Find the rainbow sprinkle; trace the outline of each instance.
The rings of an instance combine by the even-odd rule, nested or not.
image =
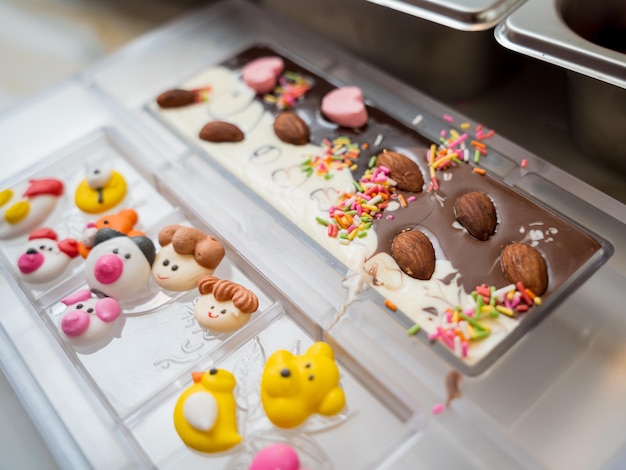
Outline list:
[[[367,169],[364,175],[358,182],[354,182],[355,192],[344,192],[339,198],[337,204],[331,207],[328,212],[329,219],[317,218],[318,223],[327,226],[327,233],[329,237],[337,237],[344,243],[349,243],[355,239],[367,236],[367,231],[371,228],[373,220],[382,218],[384,209],[388,206],[389,200],[393,197],[396,183],[389,177],[390,169],[381,166]]]
[[[360,154],[360,149],[358,144],[352,143],[349,137],[341,136],[333,140],[332,142],[328,139],[324,139],[321,146],[323,150],[323,155],[319,156],[309,156],[305,161],[301,163],[301,169],[309,177],[314,175],[328,179],[334,177],[330,170],[342,170],[346,168],[353,170],[357,168],[357,160]]]
[[[444,171],[464,163],[469,163],[471,156],[475,164],[479,164],[481,156],[487,155],[488,151],[487,146],[483,141],[492,137],[496,134],[493,130],[485,131],[482,125],[477,125],[473,133],[471,131],[471,125],[465,122],[460,124],[462,133],[453,128],[446,130],[445,129],[440,132],[440,146],[433,144],[427,153],[427,160],[429,167],[431,181],[428,191],[439,190],[439,182],[437,176],[437,171]],[[454,118],[448,115],[443,116],[444,121],[450,123],[454,122]]]
[[[263,97],[266,102],[275,104],[278,110],[282,110],[291,108],[296,105],[297,101],[311,89],[312,85],[311,81],[298,73],[286,71],[278,78],[278,84],[274,89],[271,94],[267,94]]]
[[[205,86],[207,87],[196,88],[189,90],[195,94],[194,99],[194,103],[197,103],[196,104],[208,101],[209,99],[210,92],[212,91],[212,87],[210,86]]]
[[[516,319],[519,314],[527,312],[532,305],[541,305],[541,299],[519,282],[499,289],[485,284],[478,286],[471,294],[471,301],[469,306],[463,310],[459,307],[446,309],[442,318],[442,323],[436,330],[428,336],[431,341],[438,340],[449,348],[459,357],[467,357],[469,345],[472,341],[478,341],[487,337],[492,333],[488,322],[503,315]]]

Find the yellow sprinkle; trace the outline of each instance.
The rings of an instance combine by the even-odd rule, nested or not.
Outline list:
[[[363,204],[362,207],[371,211],[378,211],[378,208],[375,206],[367,204]]]
[[[470,128],[472,126],[469,123],[465,122],[460,125],[461,129],[465,130]]]
[[[358,234],[359,230],[358,229],[354,229],[349,233],[348,238],[349,240],[353,240]]]
[[[512,309],[499,305],[495,307],[497,311],[510,317],[514,317],[514,313]]]
[[[459,133],[454,129],[450,129],[450,133],[453,138],[456,139],[460,137]]]
[[[542,301],[541,297],[537,296],[535,296],[535,298],[533,300],[534,304],[538,306],[541,305]]]

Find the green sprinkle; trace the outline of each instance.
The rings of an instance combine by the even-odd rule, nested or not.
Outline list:
[[[479,163],[480,161],[480,155],[481,155],[479,150],[476,150],[474,156],[474,163]]]
[[[475,331],[475,339],[479,339],[477,340],[483,339],[489,336],[490,334],[490,332],[486,330],[479,330]]]
[[[348,239],[348,235],[345,231],[339,234],[339,238],[346,239]]]
[[[416,334],[420,331],[421,327],[417,324],[415,324],[407,330],[408,335],[412,336]]]
[[[481,331],[487,331],[484,325],[477,321],[477,320],[462,313],[459,313],[460,317],[464,320],[465,320],[478,330]]]
[[[333,176],[332,174],[328,173],[327,172],[324,176],[325,181],[326,180],[330,180]]]
[[[316,221],[322,225],[327,226],[328,226],[330,222],[329,221],[324,219],[320,217],[316,217]]]
[[[374,166],[376,162],[377,156],[375,155],[370,158],[368,166],[370,168],[374,167]]]
[[[358,192],[364,192],[364,190],[362,186],[355,180],[352,180],[353,185]]]
[[[360,231],[357,235],[358,238],[363,238],[367,236],[367,231],[363,230],[364,231]]]
[[[481,295],[477,295],[475,308],[474,315],[476,319],[480,319],[481,312],[482,306],[483,308],[484,302],[483,298]]]

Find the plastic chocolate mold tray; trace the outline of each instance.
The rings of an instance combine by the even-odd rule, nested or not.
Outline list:
[[[198,296],[197,290],[177,293],[161,290],[151,278],[140,294],[122,303],[122,315],[104,341],[78,348],[65,341],[57,326],[66,308],[61,299],[85,287],[83,258],[78,257],[72,261],[65,274],[39,287],[20,280],[14,262],[23,249],[26,235],[0,243],[3,261],[49,336],[56,339],[59,349],[82,378],[82,396],[90,401],[92,410],[105,413],[115,426],[105,440],[123,437],[134,465],[178,468],[183,464],[192,468],[246,468],[256,451],[272,442],[288,442],[299,452],[300,458],[312,468],[363,468],[386,462],[400,446],[416,437],[423,424],[421,415],[414,405],[408,405],[377,379],[375,371],[369,370],[343,351],[340,344],[333,344],[348,404],[337,416],[312,418],[300,427],[286,431],[273,426],[264,415],[260,402],[258,382],[266,357],[276,349],[287,349],[295,353],[303,352],[314,341],[333,341],[322,328],[294,306],[275,286],[253,267],[224,239],[172,192],[164,180],[179,172],[173,167],[160,168],[154,176],[146,172],[123,138],[112,129],[103,129],[87,136],[47,159],[45,166],[24,173],[5,184],[20,189],[32,178],[57,178],[65,182],[65,191],[45,223],[61,237],[79,238],[87,223],[105,214],[131,207],[140,215],[136,227],[153,240],[158,251],[157,234],[167,224],[191,225],[215,236],[225,245],[226,255],[213,274],[243,285],[255,293],[259,301],[259,309],[242,328],[232,333],[214,334],[201,328],[193,318],[193,305]],[[212,455],[198,453],[187,448],[174,431],[172,416],[175,400],[191,381],[191,372],[208,370],[213,367],[227,368],[235,374],[237,380],[238,426],[243,442],[227,452]],[[74,203],[74,191],[89,167],[106,165],[120,172],[128,182],[128,193],[125,199],[105,213],[90,215],[80,212]],[[93,458],[87,445],[82,447],[88,461]],[[111,453],[106,462],[117,462]]]
[[[242,181],[253,198],[260,196],[274,219],[282,221],[309,241],[321,256],[335,258],[330,263],[346,276],[345,285],[353,288],[352,297],[367,279],[382,296],[390,301],[391,313],[409,328],[415,323],[424,330],[417,335],[425,342],[434,342],[435,349],[463,372],[472,375],[482,373],[610,256],[612,248],[608,243],[488,173],[480,175],[473,171],[474,149],[468,144],[465,153],[471,152],[471,158],[435,174],[437,187],[429,186],[427,151],[433,143],[418,132],[393,118],[365,98],[369,117],[367,125],[357,129],[335,126],[320,114],[321,97],[337,86],[310,67],[304,67],[283,48],[254,45],[219,64],[211,64],[182,83],[172,84],[171,88],[202,90],[207,99],[185,107],[162,109],[153,101],[145,105],[152,114],[220,169],[226,178]],[[344,179],[350,170],[355,181],[363,177],[371,157],[387,149],[406,154],[418,165],[426,181],[423,192],[396,191],[408,202],[401,205],[399,198],[373,225],[378,239],[371,242],[373,235],[355,238],[350,242],[329,236],[321,221],[330,221],[328,209],[341,193],[357,193]],[[446,311],[462,304],[465,317],[469,307],[477,317],[481,315],[466,296],[483,282],[498,289],[510,284],[501,271],[499,260],[501,249],[511,242],[525,242],[537,248],[547,261],[549,280],[542,304],[512,318],[505,314],[488,315],[483,313],[479,323],[466,320],[472,328],[489,329],[488,338],[469,342],[468,353],[441,332],[458,320],[448,320]],[[239,77],[241,67],[256,58],[281,54],[285,62],[285,80],[310,80],[311,87],[291,108],[304,119],[311,131],[310,145],[301,148],[282,143],[272,134],[273,117],[281,110],[275,103],[281,92],[276,92],[273,100],[254,96]],[[430,281],[420,281],[403,274],[390,255],[393,237],[408,229],[421,230],[429,236],[435,247],[437,267]],[[498,224],[495,234],[483,243],[472,237],[455,220],[454,201],[469,191],[483,191],[496,205]],[[343,136],[361,152],[342,168],[326,171],[312,163],[317,155],[324,155],[322,144]],[[246,136],[241,143],[211,143],[199,138],[200,129],[213,119],[237,122]],[[471,136],[488,133],[472,129],[456,140],[472,140]],[[482,159],[488,169],[490,157],[488,150]],[[456,329],[476,339],[471,329]],[[454,129],[461,136],[464,130]]]

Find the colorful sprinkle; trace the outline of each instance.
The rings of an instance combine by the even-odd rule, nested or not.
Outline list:
[[[264,100],[269,103],[275,104],[279,110],[289,109],[296,105],[297,101],[309,91],[312,86],[312,81],[297,73],[286,71],[278,78],[278,84],[271,93],[264,96]]]
[[[445,405],[443,404],[436,404],[431,408],[431,412],[436,415],[440,414],[441,413],[445,410]]]
[[[420,330],[421,329],[420,325],[416,324],[415,324],[407,330],[407,334],[411,336],[413,336],[417,334]]]
[[[395,312],[397,310],[397,306],[390,300],[389,299],[385,299],[384,303],[387,308]]]
[[[323,155],[312,156],[308,156],[306,160],[301,163],[301,170],[309,177],[314,175],[328,179],[333,178],[332,170],[340,171],[347,168],[353,169],[360,154],[360,149],[358,144],[352,143],[348,137],[340,136],[331,141],[328,138],[323,140],[321,146],[323,150]]]

